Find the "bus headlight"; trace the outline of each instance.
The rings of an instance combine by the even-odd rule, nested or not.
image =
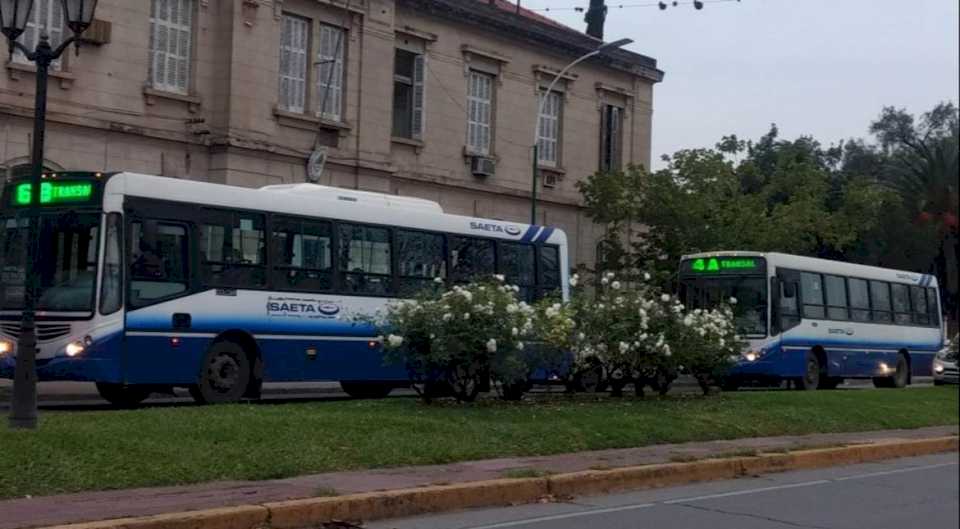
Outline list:
[[[70,357],[74,357],[80,354],[85,350],[86,346],[83,341],[79,341],[72,342],[66,346],[65,351],[66,355]]]
[[[14,346],[13,342],[6,340],[0,340],[0,356],[4,356],[12,353]]]
[[[744,359],[749,362],[754,362],[758,359],[760,355],[755,351],[749,351],[743,355]]]
[[[936,358],[933,362],[933,371],[937,374],[941,374],[943,373],[945,369],[944,365],[942,361]]]

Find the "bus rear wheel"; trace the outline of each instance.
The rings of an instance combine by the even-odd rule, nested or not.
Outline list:
[[[812,352],[808,351],[806,354],[804,375],[796,380],[796,388],[800,390],[816,390],[820,385],[822,367],[816,355]]]
[[[890,377],[875,377],[873,381],[875,388],[905,388],[909,381],[909,364],[903,354],[899,354],[897,359],[896,368],[894,375]]]
[[[149,397],[151,390],[147,387],[142,386],[97,382],[96,387],[101,397],[115,406],[123,408],[132,408],[137,406]]]
[[[240,400],[246,391],[251,379],[251,367],[249,358],[243,348],[233,342],[221,341],[213,345],[205,356],[201,373],[197,384],[189,388],[190,393],[196,402],[202,404],[214,404],[234,402]]]
[[[340,381],[340,385],[344,393],[355,399],[379,399],[387,397],[395,387],[391,384],[377,382],[355,381]]]

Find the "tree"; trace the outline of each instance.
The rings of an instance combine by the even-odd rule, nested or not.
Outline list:
[[[960,203],[958,192],[960,184],[960,113],[954,103],[940,103],[918,120],[904,110],[891,107],[884,108],[879,119],[872,124],[870,130],[878,140],[885,162],[877,173],[878,181],[897,194],[901,200],[906,220],[935,236],[936,257],[922,271],[936,273],[946,294],[943,300],[956,321],[958,317],[958,294],[960,255],[960,241],[957,214]]]

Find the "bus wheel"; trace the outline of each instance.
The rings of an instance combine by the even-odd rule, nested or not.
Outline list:
[[[214,344],[205,357],[202,370],[198,384],[190,388],[190,394],[199,404],[212,404],[234,402],[240,400],[247,388],[251,378],[251,368],[249,358],[243,349],[237,344],[227,341],[223,341]]]
[[[904,355],[899,353],[897,361],[896,370],[893,376],[889,377],[875,377],[873,381],[875,388],[905,388],[909,379],[909,365]]]
[[[393,385],[385,383],[357,381],[340,381],[340,385],[343,391],[352,398],[359,399],[379,399],[387,397],[395,387]]]
[[[151,392],[149,388],[142,386],[97,382],[96,387],[101,397],[115,406],[123,408],[132,408],[137,406],[149,396]]]
[[[805,371],[804,376],[796,380],[796,388],[800,390],[815,390],[820,386],[821,374],[821,368],[820,363],[816,356],[813,352],[807,351],[805,361]]]

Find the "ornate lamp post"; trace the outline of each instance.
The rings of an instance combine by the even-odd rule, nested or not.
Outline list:
[[[31,200],[26,212],[28,219],[27,259],[25,264],[26,280],[20,333],[18,339],[13,398],[9,420],[10,428],[37,428],[36,363],[35,300],[39,279],[36,266],[39,255],[39,206],[41,194],[48,73],[51,63],[60,57],[70,44],[76,44],[79,54],[79,36],[91,25],[98,0],[60,0],[64,17],[73,34],[55,49],[51,47],[48,36],[44,33],[33,51],[16,41],[25,30],[33,8],[34,0],[0,0],[0,31],[7,39],[11,56],[17,48],[31,61],[36,64],[35,114],[32,151]]]
[[[533,160],[532,190],[531,201],[531,219],[530,224],[536,224],[537,184],[539,172],[539,133],[540,119],[546,102],[557,82],[570,70],[578,64],[605,51],[622,47],[632,43],[633,39],[621,39],[616,41],[603,44],[596,49],[580,57],[566,66],[556,75],[539,102],[534,129]]]

